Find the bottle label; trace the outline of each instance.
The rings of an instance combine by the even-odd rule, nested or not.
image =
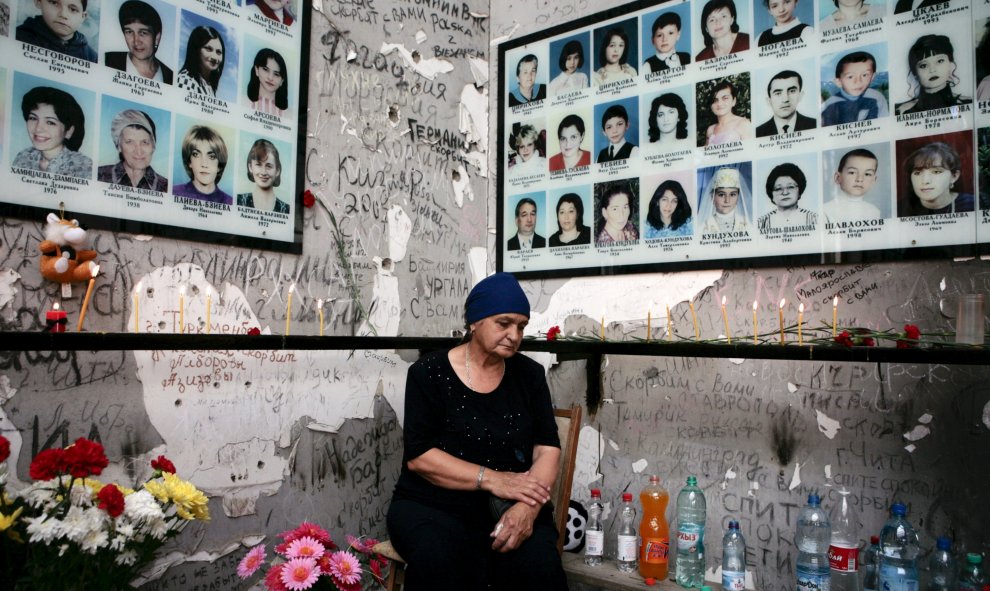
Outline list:
[[[591,530],[586,531],[585,550],[585,556],[602,556],[604,547],[604,532],[599,530],[598,531]]]
[[[618,541],[617,560],[624,562],[631,562],[636,560],[638,547],[637,540],[637,536],[621,535],[621,534],[617,536]]]
[[[643,558],[644,562],[655,564],[668,562],[669,544],[669,538],[647,538],[643,540]]]
[[[903,568],[895,565],[882,564],[880,568],[879,580],[880,582],[879,587],[884,591],[919,591],[919,582],[917,578]]]
[[[700,524],[690,523],[679,523],[677,535],[677,548],[679,553],[697,553],[702,546],[704,531],[704,526]]]
[[[856,572],[858,567],[858,556],[859,550],[856,546],[851,548],[834,545],[830,545],[828,553],[830,569],[841,572]]]
[[[827,570],[823,572],[816,569],[806,569],[799,565],[797,566],[797,591],[830,591],[830,575]]]
[[[745,572],[741,571],[732,571],[722,570],[722,586],[724,591],[744,591],[745,587]]]

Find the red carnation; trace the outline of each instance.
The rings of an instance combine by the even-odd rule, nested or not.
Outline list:
[[[904,327],[904,331],[903,335],[907,340],[897,340],[896,344],[897,348],[910,348],[916,345],[921,335],[920,330],[916,325],[906,324]]]
[[[303,205],[307,208],[311,208],[315,205],[316,199],[313,193],[308,189],[303,192]]]
[[[97,497],[100,501],[98,507],[105,510],[113,519],[122,514],[125,505],[124,496],[115,484],[107,484],[97,493]]]
[[[548,341],[552,341],[556,340],[561,333],[561,330],[559,326],[553,326],[547,331],[547,335],[546,337]]]
[[[4,461],[9,457],[10,453],[10,444],[8,440],[0,434],[0,462]]]
[[[247,331],[247,334],[253,336],[260,335],[261,333],[260,329],[257,327],[253,327]]]
[[[848,331],[843,331],[834,338],[835,342],[841,345],[848,347],[852,347],[854,343],[853,342],[851,335]]]
[[[176,473],[176,469],[173,463],[162,454],[155,459],[151,461],[151,466],[154,470],[166,473]]]
[[[84,438],[78,438],[74,444],[66,448],[64,458],[66,471],[76,478],[85,478],[92,475],[99,475],[109,463],[101,444]]]
[[[861,339],[862,341],[862,345],[870,347],[871,346],[875,346],[875,342],[873,338],[871,337],[865,337]]]
[[[30,477],[34,480],[50,480],[56,477],[60,473],[65,471],[65,465],[64,450],[60,448],[51,448],[38,453],[32,461],[29,470]]]

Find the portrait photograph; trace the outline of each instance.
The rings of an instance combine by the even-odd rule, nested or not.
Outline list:
[[[265,18],[288,26],[294,25],[298,20],[298,16],[296,3],[292,0],[245,0],[246,10],[256,12]],[[237,0],[237,4],[241,5],[241,0]]]
[[[641,202],[643,238],[649,240],[677,237],[692,236],[694,231],[694,221],[696,216],[695,183],[695,175],[693,171],[685,170],[646,176],[642,178]]]
[[[756,44],[760,47],[771,46],[781,42],[802,39],[808,44],[817,38],[814,27],[816,23],[814,11],[814,2],[807,0],[754,0],[754,17],[755,31],[759,31]]]
[[[593,85],[600,86],[617,81],[635,79],[638,75],[639,58],[640,54],[637,40],[638,24],[636,17],[594,29],[593,35],[595,52],[593,64]]]
[[[595,129],[594,134],[594,143],[596,154],[595,162],[599,164],[639,157],[639,118],[638,97],[634,96],[595,105],[594,110]]]
[[[173,139],[172,193],[177,196],[233,206],[234,180],[239,174],[244,174],[242,163],[234,161],[237,134],[234,129],[209,120],[196,119],[181,115],[175,115],[175,135]]]
[[[977,101],[990,101],[990,18],[986,19],[978,19],[975,23],[975,37],[974,41],[976,45],[975,56],[975,63],[977,87],[975,92]]]
[[[10,21],[10,4],[5,0],[0,0],[0,36],[5,37],[9,35]]]
[[[958,31],[970,31],[970,24],[964,19],[953,19],[958,26],[951,28],[954,32],[951,38],[947,35],[927,32],[931,27],[916,25],[905,27],[904,35],[898,35],[889,45],[892,57],[890,67],[894,112],[897,116],[968,104],[973,102],[973,70],[972,53],[967,49],[972,46],[967,34]]]
[[[16,40],[91,62],[97,62],[100,49],[99,40],[101,6],[99,0],[20,0],[18,7],[18,21],[14,36]]]
[[[256,37],[245,35],[240,72],[247,74],[242,77],[241,104],[252,110],[286,119],[290,119],[296,115],[293,106],[298,102],[298,82],[295,68],[290,69],[289,64],[297,63],[296,56],[288,50]]]
[[[536,174],[546,174],[548,170],[547,163],[546,131],[544,118],[536,118],[521,122],[514,122],[509,129],[508,145],[509,151],[508,174],[510,178],[519,178]]]
[[[682,86],[653,92],[643,95],[640,105],[641,121],[645,122],[641,127],[641,146],[648,153],[661,153],[679,149],[693,147],[695,134],[694,115],[695,104],[693,96],[694,86]]]
[[[559,109],[551,115],[546,138],[549,171],[554,172],[585,168],[589,167],[593,160],[592,152],[595,122],[592,109],[587,107]]]
[[[291,212],[295,200],[293,192],[295,163],[290,143],[245,132],[240,132],[239,136],[237,172],[235,179],[236,205],[257,210],[287,214]]]
[[[569,246],[585,246],[591,243],[592,204],[593,204],[591,185],[580,185],[571,187],[551,189],[548,193],[548,205],[554,207],[553,216],[547,224],[549,235],[548,243],[550,248]]]
[[[780,134],[817,129],[818,124],[819,108],[818,87],[814,59],[791,62],[785,67],[776,67],[755,71],[753,75],[753,107],[756,137],[768,137]]]
[[[819,30],[824,31],[885,17],[888,11],[887,0],[820,0],[819,5]]]
[[[639,226],[639,178],[629,178],[628,179],[602,182],[594,184],[595,208],[594,244],[600,247],[623,245],[638,241],[640,237]]]
[[[705,2],[699,1],[693,2],[694,20],[697,33],[694,37],[695,61],[702,61],[748,51],[753,43],[752,37],[752,16],[750,1],[718,0],[709,0]]]
[[[977,138],[977,170],[979,194],[978,206],[980,210],[990,210],[990,127],[979,128],[976,132]]]
[[[904,217],[973,212],[978,202],[974,178],[973,131],[961,131],[952,133],[898,140],[895,149],[895,162],[898,166],[897,175],[897,216]]]
[[[171,112],[104,94],[102,98],[100,139],[97,161],[97,181],[136,188],[167,192],[170,186],[169,173],[172,141],[170,136]]]
[[[112,69],[158,81],[164,84],[173,84],[176,66],[174,62],[177,51],[176,39],[177,31],[177,11],[174,5],[158,0],[104,0],[103,5],[106,16],[101,23],[101,59],[103,64]]]
[[[748,232],[754,229],[752,187],[752,162],[743,162],[699,168],[697,172],[698,204],[698,215],[699,231],[704,234],[738,232]]]
[[[891,173],[890,148],[887,142],[862,146],[853,146],[824,151],[821,156],[822,206],[822,221],[832,223],[891,217]]]
[[[0,138],[6,137],[6,132],[8,123],[11,119],[8,113],[10,113],[9,104],[7,101],[8,92],[8,71],[4,68],[0,68]],[[1,141],[0,144],[0,162],[5,161],[7,150]]]
[[[546,44],[539,44],[515,50],[506,54],[506,75],[508,95],[508,103],[510,107],[522,106],[531,103],[536,104],[547,98],[547,86],[549,67]]]
[[[93,179],[93,158],[99,130],[89,128],[94,125],[97,108],[95,92],[15,71],[13,78],[10,108],[9,153],[12,167],[88,179]]]
[[[509,237],[506,244],[506,250],[514,251],[546,248],[546,224],[545,220],[548,214],[546,207],[546,194],[542,191],[538,191],[512,196],[506,199],[506,207],[504,223],[505,235]]]
[[[753,128],[751,119],[750,72],[742,72],[738,74],[704,81],[696,84],[695,92],[696,102],[696,145],[702,147],[746,140],[753,137]]]
[[[223,24],[186,10],[182,10],[178,43],[180,48],[179,62],[180,68],[177,74],[175,86],[188,94],[211,98],[215,97],[228,102],[236,102],[239,93],[237,87],[239,54],[236,31]]]
[[[876,119],[888,116],[890,112],[888,100],[890,87],[888,75],[887,46],[881,43],[863,46],[855,49],[822,56],[820,69],[821,89],[821,123],[823,127]]]
[[[589,88],[591,65],[593,57],[590,52],[590,34],[586,31],[550,42],[549,77],[549,97]]]
[[[764,234],[777,233],[799,228],[804,231],[817,227],[821,207],[818,153],[805,153],[771,158],[755,162],[754,183],[754,211],[757,229]]]
[[[690,3],[682,3],[677,5],[645,14],[641,18],[641,73],[645,76],[662,72],[671,69],[689,66],[692,61],[692,36]]]

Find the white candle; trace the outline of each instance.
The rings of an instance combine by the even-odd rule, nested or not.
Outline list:
[[[758,300],[754,300],[753,305],[753,344],[758,344],[758,322],[757,318],[758,304]]]
[[[799,303],[798,328],[798,344],[801,345],[803,344],[802,328],[804,307],[803,303]]]
[[[179,333],[182,334],[184,333],[184,305],[185,293],[186,289],[184,285],[179,288]]]
[[[323,306],[324,302],[322,298],[317,300],[317,305],[319,316],[319,336],[324,336],[324,317]]]
[[[134,308],[134,314],[135,318],[134,323],[134,332],[139,334],[140,330],[139,311],[140,311],[139,304],[140,293],[142,288],[142,283],[140,280],[135,287],[133,296]]]
[[[287,302],[287,309],[286,316],[285,329],[284,333],[286,336],[290,335],[292,301],[295,285],[296,284],[292,283],[289,288]]]
[[[727,316],[726,305],[726,296],[722,296],[721,309],[726,333],[727,343],[731,344],[731,335]]]
[[[211,313],[212,291],[212,287],[208,285],[206,292],[206,333],[209,334],[211,333]]]
[[[99,273],[100,265],[93,265],[91,271],[91,278],[88,284],[87,290],[84,297],[84,301],[81,310],[79,319],[77,325],[77,332],[81,331],[95,284],[95,279]]]
[[[786,299],[781,299],[779,305],[779,322],[780,340],[780,344],[784,344],[784,317],[783,310],[786,303]]]
[[[837,314],[838,295],[836,295],[833,299],[832,329],[832,334],[833,340],[836,336]]]

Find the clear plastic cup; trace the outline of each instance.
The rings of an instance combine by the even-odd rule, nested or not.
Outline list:
[[[964,294],[959,296],[956,323],[956,335],[955,342],[962,344],[982,345],[984,341],[984,294]]]

